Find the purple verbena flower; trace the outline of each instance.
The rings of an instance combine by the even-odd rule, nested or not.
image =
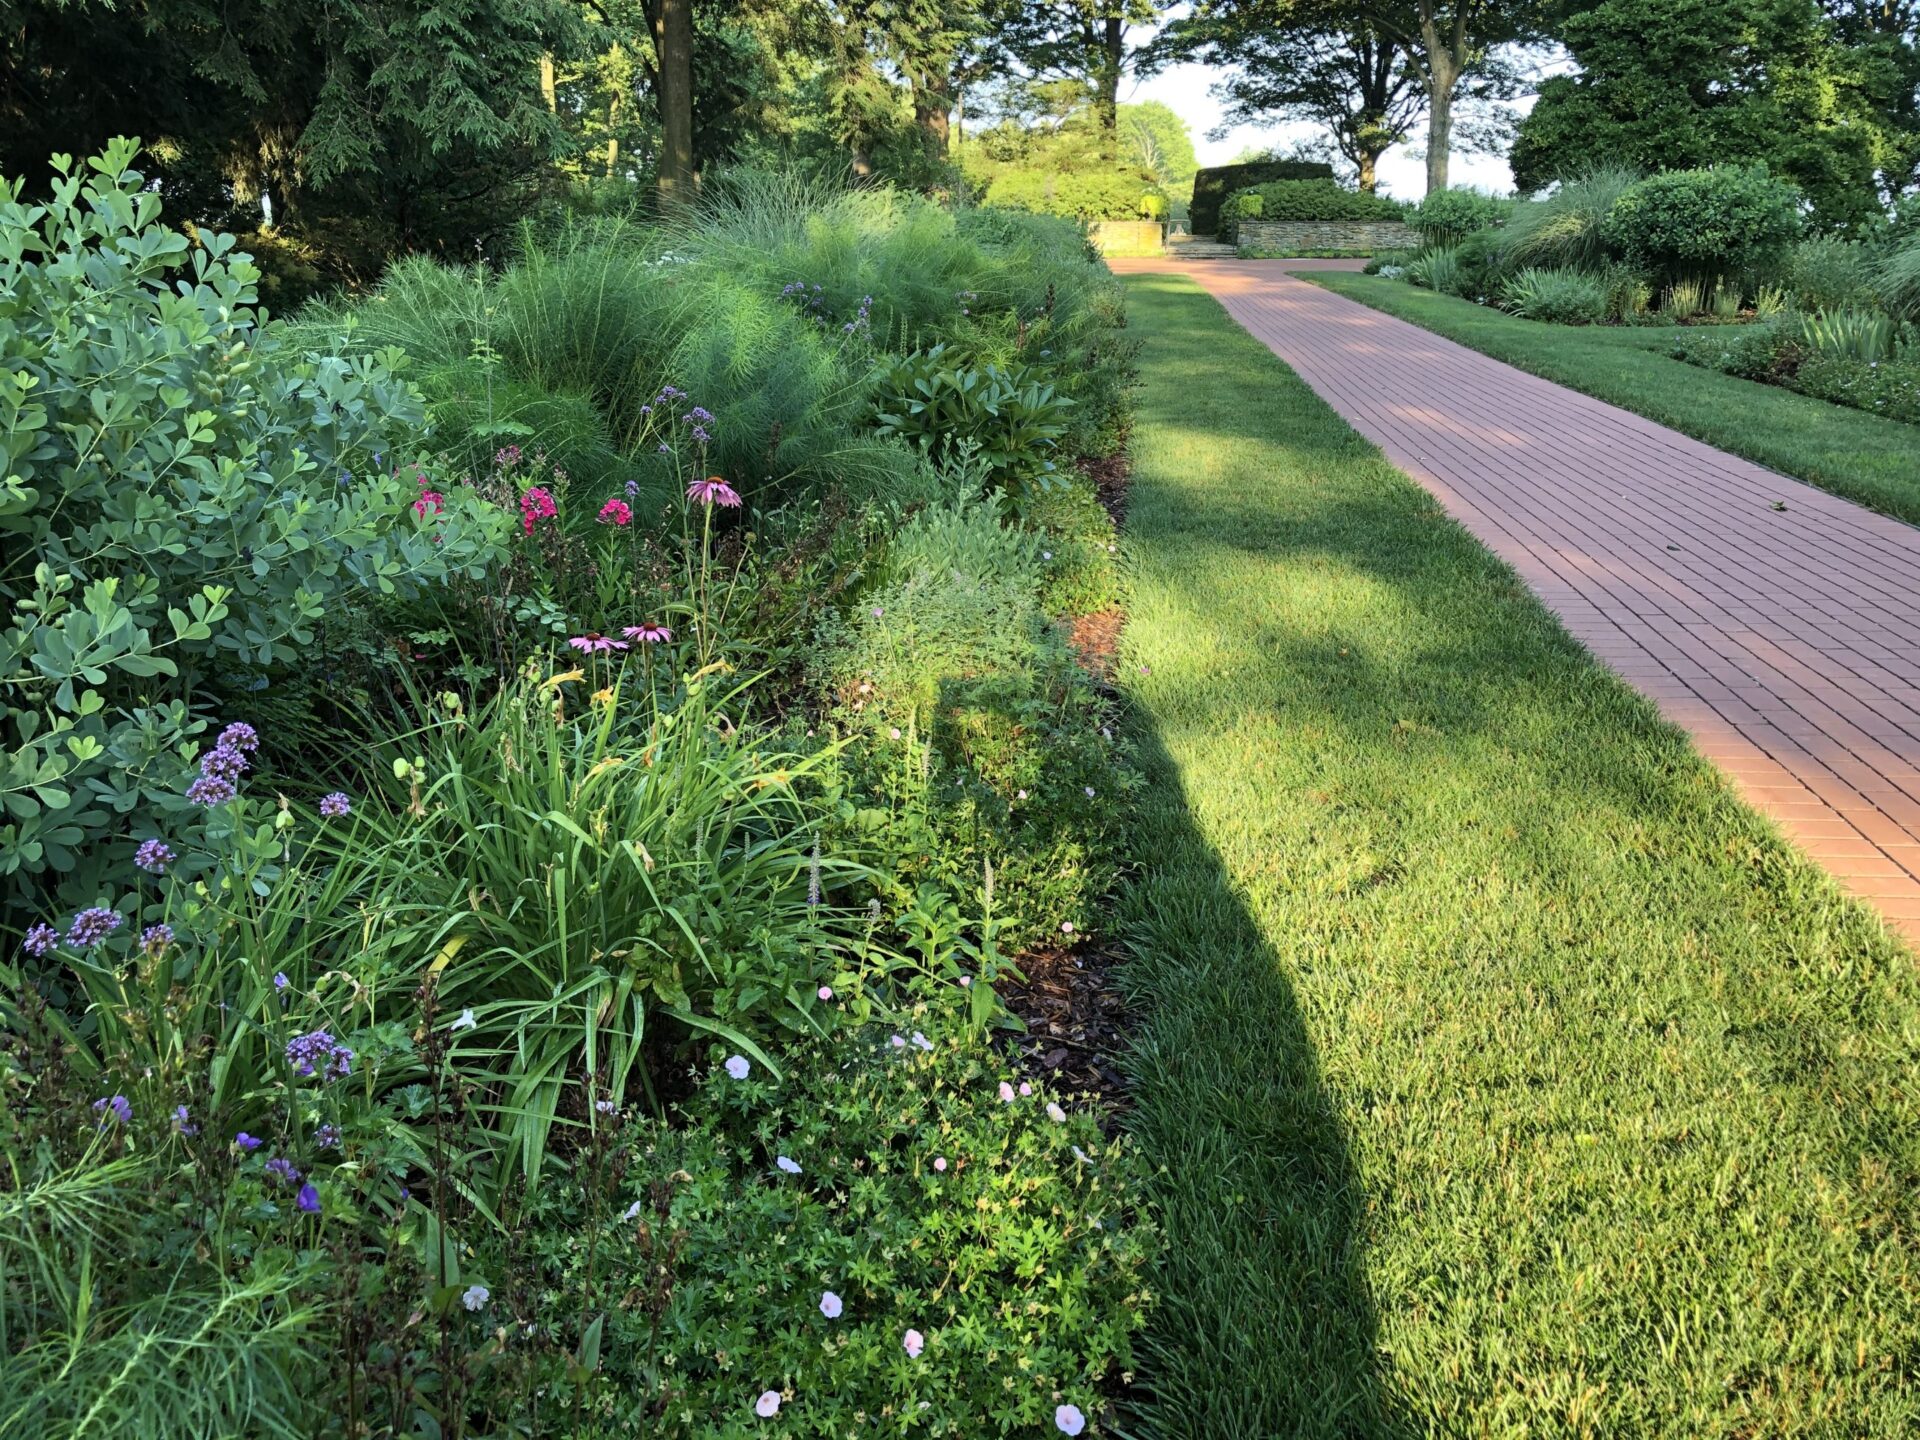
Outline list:
[[[66,942],[77,948],[92,948],[124,925],[124,916],[114,909],[96,906],[81,911],[75,917],[66,936]]]
[[[156,838],[149,838],[141,843],[135,853],[135,865],[144,871],[155,874],[161,874],[178,858],[172,848],[163,841]]]
[[[59,933],[51,926],[44,923],[37,923],[28,930],[23,938],[22,947],[26,953],[38,957],[42,957],[50,953],[59,942]]]
[[[257,749],[259,743],[257,734],[253,727],[245,722],[234,722],[226,727],[218,738],[218,746],[245,752],[251,752]]]
[[[173,943],[175,937],[172,927],[165,923],[158,923],[143,930],[140,941],[142,950],[153,953]]]
[[[319,804],[319,814],[324,818],[341,818],[351,813],[351,800],[345,793],[336,791],[330,793],[323,797]]]
[[[249,767],[249,763],[240,750],[222,743],[201,756],[200,767],[202,776],[213,777],[235,783]]]
[[[203,775],[187,788],[186,797],[193,803],[208,808],[216,808],[233,800],[237,792],[233,783],[216,776]]]

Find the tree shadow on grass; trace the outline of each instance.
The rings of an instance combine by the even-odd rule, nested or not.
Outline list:
[[[1189,809],[1175,760],[1137,712],[1134,737],[1147,784],[1137,806],[1136,846],[1143,866],[1128,890],[1121,917],[1131,956],[1120,982],[1142,1018],[1128,1059],[1136,1108],[1130,1123],[1151,1165],[1164,1249],[1144,1369],[1151,1398],[1141,1413],[1147,1432],[1168,1437],[1398,1437],[1408,1432],[1392,1415],[1378,1348],[1376,1315],[1363,1278],[1358,1235],[1362,1203],[1340,1116],[1321,1083],[1314,1051],[1279,957],[1236,893],[1233,881]]]

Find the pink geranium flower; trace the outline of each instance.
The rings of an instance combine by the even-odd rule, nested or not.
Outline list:
[[[671,642],[674,633],[668,626],[654,622],[650,622],[637,626],[624,627],[622,634],[629,640],[649,644]]]
[[[741,498],[736,491],[717,475],[703,480],[696,480],[689,485],[686,498],[696,503],[710,505],[716,504],[728,508],[738,508],[742,503]]]
[[[595,632],[588,632],[587,634],[569,638],[568,645],[584,652],[593,653],[629,649],[626,642],[613,639]]]
[[[903,1347],[908,1355],[912,1358],[918,1358],[924,1347],[924,1336],[916,1329],[908,1328],[903,1338]]]
[[[598,520],[602,523],[623,527],[629,525],[632,519],[632,509],[623,501],[617,498],[609,498],[598,512]]]

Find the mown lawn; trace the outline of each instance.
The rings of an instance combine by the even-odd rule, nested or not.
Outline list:
[[[1143,1380],[1156,1398],[1138,1426],[1157,1436],[1767,1437],[1920,1435],[1920,969],[1877,920],[1791,851],[1644,702],[1588,660],[1506,570],[1184,278],[1130,279],[1131,325],[1145,343],[1130,530],[1131,608],[1124,667],[1151,781],[1136,824],[1142,867],[1123,910],[1138,1008],[1135,1127],[1152,1163],[1167,1247]]]
[[[1920,428],[1677,361],[1664,352],[1676,328],[1569,327],[1519,319],[1494,309],[1392,280],[1354,273],[1302,272],[1302,277],[1517,367],[1634,412],[1716,446],[1909,522],[1920,523]]]

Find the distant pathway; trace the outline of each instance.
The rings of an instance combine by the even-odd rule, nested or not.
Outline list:
[[[1355,262],[1114,260],[1122,273],[1187,273],[1511,567],[1594,654],[1649,697],[1793,839],[1911,939],[1920,939],[1920,531],[1297,279],[1289,269],[1358,267]]]

